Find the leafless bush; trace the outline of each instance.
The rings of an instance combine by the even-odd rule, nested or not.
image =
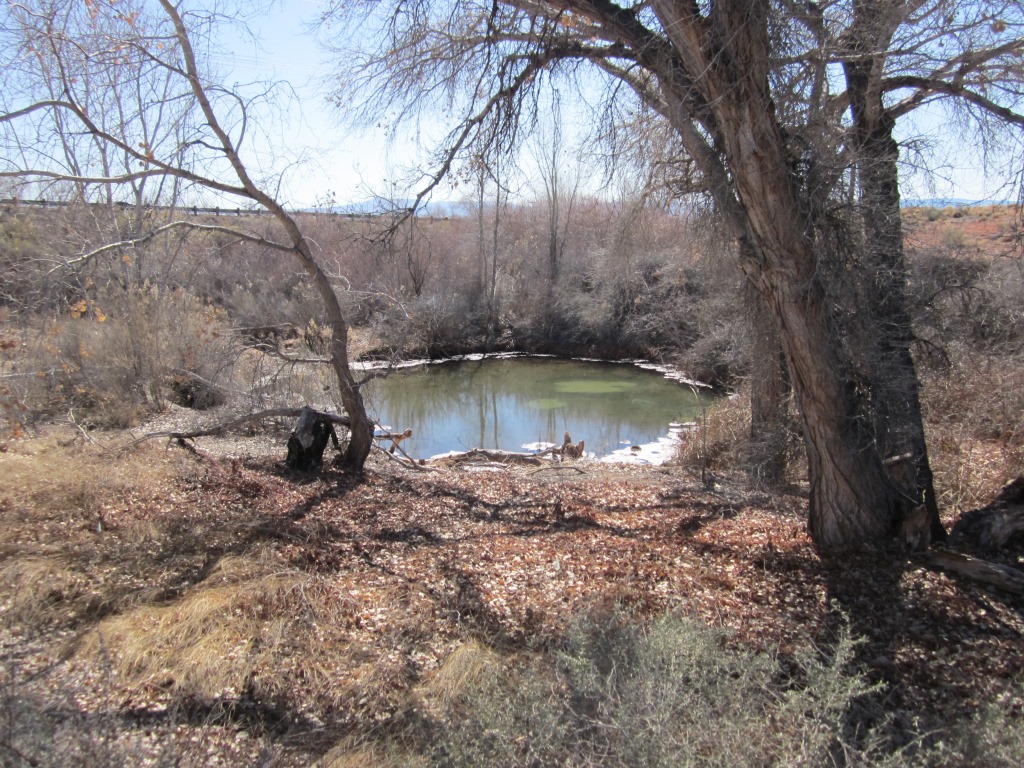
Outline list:
[[[74,409],[95,425],[113,427],[131,426],[148,410],[161,407],[165,399],[194,407],[209,407],[223,401],[225,390],[233,388],[232,373],[239,349],[228,331],[225,310],[180,291],[146,286],[124,290],[99,291],[97,299],[83,299],[71,307],[69,314],[46,327],[47,342],[36,350],[35,366],[52,371],[46,376],[52,408]]]

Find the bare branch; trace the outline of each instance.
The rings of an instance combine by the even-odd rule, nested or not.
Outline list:
[[[916,89],[916,94],[889,108],[890,114],[897,118],[907,114],[935,96],[944,96],[958,98],[976,106],[998,118],[1003,122],[1024,127],[1024,115],[987,97],[983,94],[954,81],[949,81],[906,75],[886,79],[882,84],[885,91],[893,91],[911,88]]]
[[[69,260],[51,270],[51,274],[58,269],[63,268],[80,266],[106,253],[113,251],[138,247],[163,234],[179,229],[185,229],[210,233],[219,233],[228,234],[248,242],[286,252],[293,252],[293,246],[284,245],[245,231],[218,225],[211,225],[183,220],[178,220],[158,227],[139,237],[105,244],[78,257]]]
[[[147,440],[159,438],[166,438],[180,440],[190,440],[198,437],[215,436],[253,421],[262,421],[272,418],[298,418],[303,411],[303,408],[275,408],[247,414],[207,428],[186,432],[170,430],[148,433],[132,441],[121,448],[119,452],[124,452]],[[313,411],[316,417],[334,424],[350,427],[350,421],[348,417],[320,411]]]

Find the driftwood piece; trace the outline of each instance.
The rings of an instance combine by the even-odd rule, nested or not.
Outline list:
[[[561,446],[560,453],[563,458],[577,459],[583,456],[585,441],[581,440],[574,445],[570,434],[567,430],[564,434],[563,446]]]
[[[966,547],[984,551],[993,551],[1003,548],[1017,535],[1024,533],[1024,477],[1019,477],[1001,491],[994,501],[985,507],[964,513],[954,526],[950,536],[950,542],[959,548]]]
[[[528,453],[514,452],[495,449],[486,449],[476,448],[463,452],[442,457],[437,461],[445,463],[463,463],[475,461],[485,461],[503,465],[512,464],[521,464],[539,466],[543,463],[541,457],[555,453],[559,449],[551,448],[539,453]]]
[[[582,458],[584,451],[584,441],[580,440],[577,444],[573,444],[570,433],[566,431],[562,446],[552,446],[542,451],[534,453],[508,451],[497,449],[489,449],[475,448],[468,451],[448,455],[438,459],[438,463],[455,464],[471,462],[489,462],[495,465],[522,464],[521,465],[543,466],[545,456],[558,460]]]
[[[538,466],[543,462],[536,454],[515,452],[493,449],[483,449],[477,448],[466,452],[455,458],[459,461],[483,460],[500,464],[517,463]]]

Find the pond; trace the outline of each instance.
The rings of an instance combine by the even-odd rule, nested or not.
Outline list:
[[[570,432],[574,441],[585,439],[587,454],[610,459],[622,458],[659,463],[674,446],[670,426],[694,421],[700,417],[701,403],[690,386],[666,378],[662,373],[627,364],[530,357],[492,358],[430,364],[399,370],[367,384],[363,391],[371,417],[397,431],[412,427],[414,436],[401,444],[416,459],[480,447],[516,451],[538,449],[551,442],[561,445],[565,431]]]

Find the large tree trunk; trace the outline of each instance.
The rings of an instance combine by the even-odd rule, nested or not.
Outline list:
[[[714,190],[717,198],[732,215],[741,239],[741,266],[763,299],[776,324],[790,374],[807,450],[810,486],[809,531],[819,552],[834,554],[882,546],[891,538],[897,502],[871,432],[872,422],[854,383],[855,378],[828,304],[807,212],[810,208],[789,161],[789,152],[770,96],[769,77],[768,3],[724,0],[716,5],[715,24],[699,27],[689,18],[666,18],[666,28],[681,22],[680,32],[702,35],[696,40],[679,33],[675,49],[694,58],[709,49],[716,51],[715,67],[707,68],[704,61],[687,62],[689,71],[699,72],[703,99],[714,116],[717,139],[729,170]]]
[[[744,267],[761,292],[779,326],[780,338],[790,371],[807,453],[810,488],[808,527],[816,548],[823,553],[835,554],[867,548],[880,548],[891,536],[897,499],[887,479],[859,398],[851,382],[850,367],[843,357],[838,337],[829,315],[825,294],[813,273],[813,260],[808,252],[799,255],[805,269],[798,272],[778,268],[779,256],[775,255],[767,265],[745,262]]]
[[[906,297],[907,270],[904,253],[898,173],[898,145],[893,137],[894,121],[884,109],[878,91],[870,85],[877,74],[872,59],[859,59],[845,65],[857,143],[857,165],[864,240],[854,272],[859,278],[856,288],[857,322],[852,335],[852,343],[859,367],[871,384],[873,428],[880,454],[886,462],[887,476],[900,497],[898,516],[904,517],[923,504],[928,509],[932,541],[943,541],[947,535],[939,516],[925,438],[920,402],[920,385],[911,351],[913,332]]]
[[[751,328],[751,426],[748,459],[748,473],[754,486],[776,486],[784,482],[791,429],[789,406],[791,388],[785,357],[774,322],[757,290],[748,282],[745,286],[745,302],[748,309]]]

